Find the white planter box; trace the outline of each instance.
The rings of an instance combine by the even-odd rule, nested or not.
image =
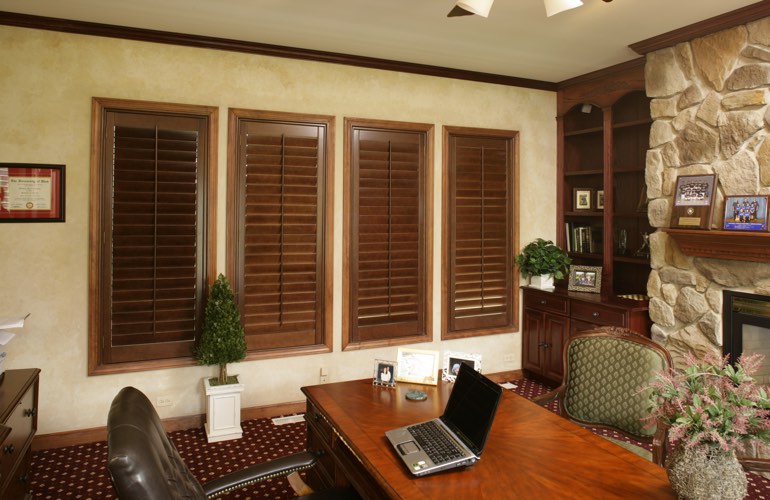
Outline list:
[[[241,394],[245,388],[242,383],[213,386],[209,383],[210,377],[205,377],[203,381],[207,401],[205,430],[208,442],[215,442],[242,438],[242,431],[240,414],[241,406]]]
[[[530,287],[546,290],[552,290],[554,287],[554,279],[552,275],[540,275],[536,276],[531,276],[530,281]]]

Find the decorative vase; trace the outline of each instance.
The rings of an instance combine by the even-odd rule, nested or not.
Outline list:
[[[714,446],[700,446],[689,449],[679,445],[669,455],[666,468],[671,485],[680,500],[742,500],[747,492],[747,479],[745,473],[738,460],[734,451],[725,452]]]
[[[554,288],[554,279],[552,275],[548,274],[536,275],[538,276],[533,275],[530,279],[530,287],[546,290],[550,290]]]

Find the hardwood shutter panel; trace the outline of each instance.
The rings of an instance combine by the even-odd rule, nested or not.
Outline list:
[[[504,138],[467,137],[450,135],[449,196],[449,292],[447,308],[449,316],[449,332],[509,326],[513,320],[513,271],[512,264],[513,226],[512,195],[511,140]]]
[[[350,340],[360,342],[425,335],[425,264],[424,175],[426,152],[426,134],[421,132],[373,129],[353,126],[351,138],[351,225],[349,274],[350,286]]]
[[[105,154],[111,155],[105,188],[110,194],[103,197],[112,204],[103,208],[110,214],[111,238],[105,238],[109,283],[108,303],[103,305],[109,316],[109,331],[104,342],[103,359],[109,363],[190,356],[202,316],[202,299],[205,283],[203,216],[205,177],[201,172],[204,167],[207,122],[205,118],[108,112],[106,121],[108,134]]]
[[[240,146],[238,183],[242,183],[240,260],[237,283],[249,350],[266,350],[319,345],[324,342],[324,293],[325,183],[327,130],[325,125],[309,123],[288,123],[239,119]]]

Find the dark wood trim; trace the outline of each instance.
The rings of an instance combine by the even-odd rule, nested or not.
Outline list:
[[[585,84],[589,82],[599,82],[599,84],[606,84],[607,78],[615,76],[619,73],[639,67],[643,69],[646,61],[646,57],[640,57],[635,59],[588,73],[562,81],[557,84],[557,90],[561,91],[579,85]]]
[[[683,253],[690,256],[703,257],[717,259],[757,262],[770,262],[770,233],[764,232],[755,232],[662,228],[661,231],[665,232],[676,242]]]
[[[552,82],[421,64],[315,50],[297,48],[253,42],[128,27],[7,12],[0,11],[0,25],[5,25],[62,32],[124,39],[246,53],[285,58],[306,60],[431,76],[551,91],[556,91],[556,84]]]
[[[764,0],[730,12],[717,16],[629,45],[632,50],[641,55],[668,47],[700,37],[770,16],[770,1]]]

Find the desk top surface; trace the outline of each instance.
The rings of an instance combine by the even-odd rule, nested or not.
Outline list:
[[[390,497],[413,498],[446,498],[449,491],[454,498],[538,497],[551,493],[566,498],[674,498],[665,470],[610,442],[509,391],[505,391],[481,460],[471,467],[457,469],[417,478],[408,471],[384,435],[387,430],[429,419],[441,414],[452,387],[451,383],[440,382],[438,387],[401,383],[394,388],[373,386],[370,379],[305,387],[301,390],[327,419],[358,458],[366,470]],[[409,401],[404,397],[407,392],[416,389],[429,393],[427,401]]]

